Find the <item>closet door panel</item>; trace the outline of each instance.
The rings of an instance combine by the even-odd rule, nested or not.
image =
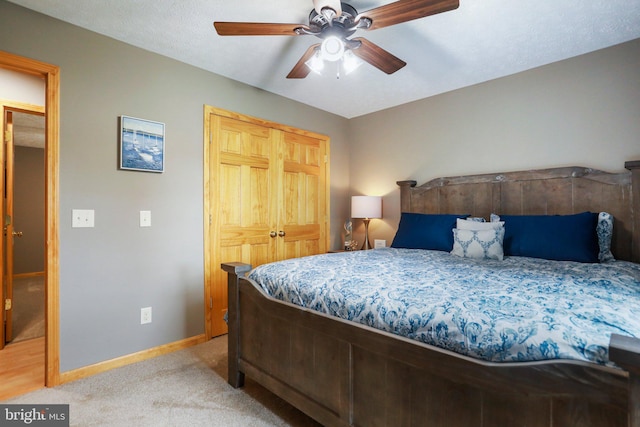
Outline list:
[[[273,184],[273,134],[272,129],[230,118],[213,116],[211,120],[212,141],[210,163],[211,258],[211,282],[209,286],[212,297],[212,336],[222,335],[227,332],[226,322],[220,320],[220,314],[227,311],[226,275],[219,267],[222,262],[236,261],[250,263],[255,266],[271,261],[275,258],[277,241],[269,235],[274,228],[273,213],[276,201],[272,200],[271,191]]]
[[[287,258],[311,255],[326,251],[326,175],[325,158],[326,141],[304,135],[283,132],[283,171],[282,190],[283,198],[282,209],[279,213],[279,221],[280,227],[284,232],[285,247],[281,253],[281,258]]]

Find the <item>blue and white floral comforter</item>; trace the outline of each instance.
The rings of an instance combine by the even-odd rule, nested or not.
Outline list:
[[[304,307],[363,324],[479,359],[497,362],[516,362],[555,359],[571,359],[613,365],[608,358],[608,345],[611,332],[640,338],[640,264],[621,261],[601,264],[590,264],[519,257],[507,257],[503,261],[466,259],[439,251],[387,248],[374,250],[327,254],[288,260],[256,267],[249,275],[272,297]]]

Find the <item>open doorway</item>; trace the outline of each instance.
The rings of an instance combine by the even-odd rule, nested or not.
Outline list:
[[[2,115],[3,150],[2,213],[4,232],[2,236],[2,293],[4,301],[0,349],[0,399],[10,397],[44,387],[45,383],[45,240],[45,107],[14,101],[0,100]],[[44,99],[44,84],[41,88]]]
[[[53,65],[0,51],[0,69],[37,77],[43,79],[45,91],[44,113],[45,127],[44,135],[45,139],[44,158],[45,193],[44,210],[45,219],[44,232],[44,289],[45,297],[44,356],[44,385],[49,386],[54,386],[60,383],[59,360],[59,265],[59,192],[58,188],[59,150],[59,68]],[[4,310],[7,305],[3,290],[0,294],[0,307]],[[3,191],[5,188],[5,180],[2,173],[0,179]],[[2,270],[1,275],[6,277],[5,265],[0,264]],[[4,165],[5,155],[1,149],[0,159]],[[0,245],[4,257],[4,245]]]
[[[5,292],[6,297],[11,301],[12,321],[5,333],[5,342],[13,344],[32,339],[44,337],[44,319],[45,297],[44,293],[45,237],[45,135],[44,105],[40,112],[28,109],[18,110],[9,107],[5,113],[11,113],[13,126],[12,139],[13,146],[4,153],[13,153],[13,159],[5,158],[5,163],[10,165],[5,175],[5,227],[11,226],[12,246],[5,248],[5,274],[13,276],[4,283],[12,286],[11,293]],[[9,238],[4,240],[9,244]]]

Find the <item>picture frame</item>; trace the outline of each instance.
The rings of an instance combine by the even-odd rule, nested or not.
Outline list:
[[[164,172],[165,156],[165,125],[164,123],[122,115],[119,118],[119,169],[124,170],[140,171],[160,173]]]

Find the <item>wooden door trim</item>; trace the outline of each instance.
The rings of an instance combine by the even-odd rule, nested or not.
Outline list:
[[[6,282],[6,295],[3,295],[4,300],[11,299],[13,303],[13,249],[14,239],[13,235],[14,227],[14,202],[13,198],[14,186],[14,141],[13,110],[3,108],[3,119],[7,120],[2,125],[2,129],[8,131],[11,136],[9,138],[5,137],[3,141],[3,153],[6,157],[2,161],[4,176],[4,183],[2,187],[4,191],[3,210],[3,225],[5,232],[2,257],[4,270],[1,278]],[[4,341],[9,343],[13,338],[13,315],[12,317],[13,309],[6,310],[6,315],[4,329]],[[9,223],[6,221],[9,214],[11,218]]]
[[[212,272],[210,267],[212,255],[210,250],[211,240],[211,228],[210,195],[210,163],[209,159],[211,148],[212,135],[210,131],[211,121],[211,107],[204,105],[204,111],[203,154],[203,176],[204,180],[203,185],[204,192],[203,209],[203,218],[204,222],[203,226],[204,232],[203,240],[204,254],[204,304],[205,338],[208,340],[212,338],[212,329],[211,325],[212,315],[212,297],[209,284],[211,282]]]
[[[328,140],[327,135],[297,128],[287,125],[259,118],[225,110],[211,106],[205,105],[205,117],[209,114],[213,114],[218,116],[230,118],[274,129],[323,140]],[[207,138],[205,136],[205,142],[208,142]]]
[[[46,252],[45,265],[45,385],[51,387],[60,384],[59,343],[59,191],[59,108],[60,70],[58,66],[0,51],[0,67],[19,72],[43,77],[45,81],[45,188],[46,195],[45,206],[45,220],[46,224],[45,239]]]

